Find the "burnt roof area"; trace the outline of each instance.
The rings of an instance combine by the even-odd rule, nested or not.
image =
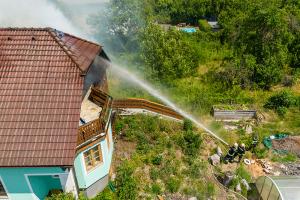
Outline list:
[[[96,56],[102,51],[101,46],[74,36],[56,30],[51,28],[0,28],[0,167],[57,166],[72,166],[74,159],[77,140],[77,134],[84,80],[84,76]]]

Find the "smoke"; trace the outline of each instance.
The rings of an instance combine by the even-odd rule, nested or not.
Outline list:
[[[59,30],[65,32],[74,34],[80,36],[84,36],[84,34],[69,21],[66,17],[51,1],[45,0],[0,0],[0,27],[33,27],[37,28],[46,27],[51,27]]]

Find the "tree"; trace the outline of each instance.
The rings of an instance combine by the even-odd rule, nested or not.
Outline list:
[[[204,17],[205,16],[215,16],[219,9],[218,5],[220,4],[218,0],[155,0],[155,5],[154,3],[156,16],[158,19],[162,19],[163,24],[164,23],[171,23],[175,24],[177,23],[184,22],[192,24],[197,24],[199,19]]]
[[[250,1],[242,2],[247,5],[242,5],[233,0],[231,5],[232,7],[222,14],[223,18],[223,24],[225,27],[225,38],[233,45],[236,55],[240,60],[240,64],[242,68],[246,67],[245,57],[249,56],[254,56],[255,60],[255,65],[250,66],[253,73],[248,77],[255,84],[264,89],[269,89],[274,84],[278,83],[282,77],[284,66],[287,62],[288,56],[288,46],[291,41],[291,35],[288,28],[288,24],[286,20],[287,13],[285,9],[282,9],[276,0],[266,1],[268,0],[260,1]],[[230,18],[232,14],[227,11],[232,11],[233,8],[238,8],[240,9],[231,20]],[[224,22],[225,20],[229,20],[229,22]]]
[[[290,32],[293,34],[293,40],[289,46],[290,64],[291,67],[294,68],[300,68],[300,8],[300,1],[289,1],[287,5],[285,5],[285,9],[288,14],[287,19]]]
[[[99,41],[102,41],[107,48],[112,51],[119,52],[130,52],[134,51],[136,52],[139,48],[138,39],[140,30],[144,27],[146,22],[146,18],[145,11],[147,7],[142,1],[138,0],[112,0],[104,10],[96,16],[91,16],[88,23],[93,26],[95,31],[94,35],[98,36]]]
[[[292,43],[291,43],[289,51],[290,51],[290,59],[291,59],[290,63],[291,67],[296,68],[300,68],[300,33],[297,33],[295,36],[295,37]]]
[[[154,24],[150,24],[145,30],[141,39],[142,43],[142,56],[148,70],[152,78],[156,78],[171,83],[174,79],[189,76],[193,74],[198,66],[198,56],[195,48],[194,48],[189,40],[185,39],[185,33],[175,30],[163,31],[159,26]]]

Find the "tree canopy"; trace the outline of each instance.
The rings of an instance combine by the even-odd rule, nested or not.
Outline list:
[[[200,43],[207,42],[208,46],[218,44],[214,48],[218,50],[225,46],[232,52],[222,58],[221,70],[215,71],[216,80],[222,81],[224,86],[231,88],[237,85],[243,88],[256,88],[269,89],[274,85],[280,83],[286,74],[293,75],[300,67],[300,0],[247,0],[243,1],[235,0],[145,0],[112,0],[105,14],[107,25],[98,29],[109,34],[109,43],[117,53],[135,54],[138,61],[153,79],[171,82],[176,79],[186,77],[194,74],[201,63],[203,55],[199,54]],[[175,24],[183,22],[193,25],[203,25],[207,19],[216,19],[221,27],[219,32],[214,33],[208,28],[200,28],[201,34],[188,35],[172,28],[168,30],[161,28],[158,24]],[[101,24],[100,19],[92,20],[96,24]]]

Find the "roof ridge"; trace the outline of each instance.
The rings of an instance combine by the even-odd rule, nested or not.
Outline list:
[[[26,30],[41,31],[45,31],[50,29],[52,28],[46,27],[42,28],[32,27],[0,27],[0,30]]]
[[[84,71],[80,68],[80,65],[79,65],[77,60],[76,57],[75,53],[68,47],[64,41],[59,38],[55,32],[55,29],[51,28],[48,28],[46,29],[48,32],[58,44],[62,49],[75,64],[77,68],[81,71],[82,75],[84,75]]]
[[[46,31],[55,32],[55,30],[62,32],[65,35],[67,35],[74,38],[78,39],[82,41],[87,42],[91,44],[93,44],[100,47],[104,47],[103,46],[98,44],[98,43],[88,40],[84,39],[69,33],[66,33],[62,31],[49,27],[0,27],[0,30],[24,30],[41,31]],[[57,34],[53,35],[56,36],[56,35]]]
[[[83,52],[77,53],[77,49],[81,51],[79,46],[77,44],[77,46],[72,43],[69,45],[67,38],[69,38],[79,42],[82,43],[84,48],[88,48],[85,46],[89,46],[89,49],[93,49],[94,52],[91,54],[96,55],[100,53],[98,52],[101,52],[102,47],[101,45],[96,43],[79,37],[68,33],[63,32],[59,30],[49,27],[0,27],[0,31],[22,32],[26,32],[25,35],[32,34],[33,37],[36,33],[42,32],[42,34],[48,34],[60,48],[71,60],[76,66],[79,70],[79,71],[83,77],[84,76],[89,67],[87,66],[91,64],[91,63],[93,59],[90,57],[88,52]]]
[[[104,47],[103,46],[98,44],[98,43],[90,41],[91,40],[87,40],[74,35],[69,33],[64,33],[64,34],[74,38],[78,39],[82,41],[87,42],[91,44],[93,44],[100,47]]]

